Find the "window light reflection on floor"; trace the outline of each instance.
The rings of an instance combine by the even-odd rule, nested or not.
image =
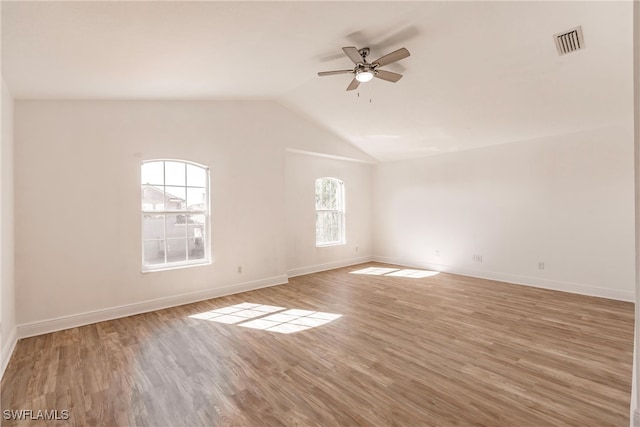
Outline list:
[[[434,276],[440,273],[439,272],[426,270],[403,269],[375,267],[368,267],[366,268],[350,272],[352,274],[375,275],[380,275],[396,277],[417,278],[422,278]]]
[[[338,314],[293,309],[273,314],[265,317],[240,324],[240,326],[257,329],[261,329],[275,332],[286,333],[296,332],[320,326],[328,323],[342,316]]]
[[[207,320],[219,323],[234,324],[254,318],[267,315],[267,314],[279,311],[286,310],[286,307],[281,307],[248,303],[243,303],[221,308],[189,316],[189,317],[198,319]]]
[[[385,275],[389,276],[400,277],[420,278],[431,277],[440,273],[436,271],[418,270],[406,269],[404,270],[399,270]]]
[[[284,307],[247,303],[247,302],[188,316],[192,318],[210,321],[218,323],[235,324],[244,327],[288,334],[324,325],[343,316],[339,314],[295,309],[288,309]]]
[[[383,275],[399,270],[395,268],[368,267],[363,269],[355,271],[352,271],[351,274],[355,274],[376,275]]]

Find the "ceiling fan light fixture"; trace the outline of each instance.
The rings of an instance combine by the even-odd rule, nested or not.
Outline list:
[[[363,71],[356,74],[355,78],[360,82],[362,83],[367,82],[373,79],[374,76],[373,72],[366,70],[368,71]]]

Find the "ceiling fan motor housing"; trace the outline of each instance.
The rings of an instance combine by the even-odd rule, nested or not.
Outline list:
[[[359,73],[369,71],[367,72],[375,73],[375,70],[376,66],[372,64],[359,64],[356,66],[355,73],[357,74]]]
[[[363,48],[362,48],[358,51],[362,57],[364,62],[366,63],[366,58],[369,54],[370,53],[370,49],[367,47]]]

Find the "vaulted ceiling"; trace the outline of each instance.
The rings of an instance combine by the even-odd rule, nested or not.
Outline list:
[[[386,161],[456,151],[632,122],[632,2],[480,2],[117,2],[12,2],[2,1],[2,73],[15,99],[196,99],[200,100],[273,99],[320,124],[380,161]],[[351,68],[353,64],[341,52],[341,46],[371,47],[371,59],[405,46],[412,56],[384,69],[405,74],[397,84],[376,79],[351,92],[344,91],[351,78],[348,74],[318,78],[317,71]],[[560,57],[557,53],[552,35],[580,25],[584,31],[585,49]]]

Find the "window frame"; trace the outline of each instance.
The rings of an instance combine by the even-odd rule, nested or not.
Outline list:
[[[316,189],[316,185],[318,181],[326,180],[336,182],[339,194],[337,197],[339,200],[341,209],[319,209],[315,205],[315,210],[316,218],[315,223],[316,227],[315,238],[315,245],[317,248],[322,247],[326,247],[344,245],[346,244],[346,223],[345,186],[343,181],[337,178],[331,177],[319,177],[314,182],[314,200],[317,196]],[[318,240],[317,224],[318,220],[318,212],[334,212],[339,214],[340,222],[340,239],[336,241],[324,243],[319,243]]]
[[[210,170],[208,166],[190,161],[178,159],[151,159],[140,162],[140,191],[141,233],[141,273],[147,273],[185,268],[212,264],[211,252],[211,227],[210,220],[211,216],[210,179]],[[159,185],[142,183],[142,168],[146,163],[163,162],[163,181],[162,188],[163,196],[166,197],[166,187],[179,187],[184,188],[186,196],[188,188],[204,188],[199,186],[189,186],[187,179],[187,166],[190,165],[204,170],[206,175],[205,180],[205,194],[204,209],[189,210],[186,205],[183,209],[169,209],[164,199],[162,209],[144,209],[144,194],[145,186],[159,187]],[[188,260],[189,246],[188,223],[185,221],[186,261],[167,261],[168,254],[167,247],[167,242],[171,240],[180,239],[175,237],[167,237],[167,226],[166,219],[168,215],[204,215],[204,229],[203,233],[204,243],[204,254],[203,258]],[[163,228],[163,239],[145,239],[145,218],[149,215],[164,215]],[[166,184],[166,162],[181,163],[185,165],[185,182],[183,186]],[[156,264],[145,264],[145,243],[154,241],[163,242],[165,262]]]

